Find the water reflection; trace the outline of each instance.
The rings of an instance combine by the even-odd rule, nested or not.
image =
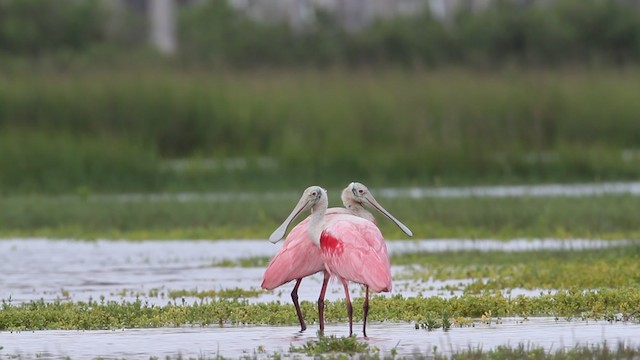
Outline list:
[[[315,338],[315,325],[310,325],[310,329],[300,335],[296,326],[271,327],[267,326],[130,329],[95,331],[45,331],[2,333],[2,354],[20,355],[25,358],[56,359],[68,356],[74,359],[94,358],[99,355],[108,358],[147,359],[152,355],[159,358],[176,357],[214,358],[219,355],[230,358],[238,358],[245,355],[265,358],[274,352],[287,353],[291,344],[298,347]],[[417,330],[409,323],[371,323],[368,327],[369,338],[365,340],[358,334],[360,341],[366,341],[387,356],[394,347],[400,356],[419,354],[431,357],[435,348],[441,354],[480,348],[486,351],[501,346],[516,346],[521,343],[529,347],[542,347],[548,352],[573,348],[578,345],[607,344],[614,347],[620,342],[635,347],[640,346],[640,324],[598,321],[569,321],[550,318],[504,318],[497,324],[478,324],[474,327],[453,328],[447,332],[440,330],[431,331]],[[347,324],[327,324],[326,335],[347,336]]]

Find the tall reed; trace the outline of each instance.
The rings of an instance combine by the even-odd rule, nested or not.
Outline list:
[[[39,158],[42,151],[54,160],[31,162],[38,169],[65,161],[78,163],[89,159],[97,167],[106,167],[131,174],[106,181],[100,173],[82,169],[82,177],[73,178],[65,186],[44,186],[47,180],[37,186],[21,186],[32,190],[41,185],[52,190],[67,190],[83,184],[98,189],[190,188],[194,182],[204,187],[265,183],[282,187],[312,181],[339,185],[352,178],[381,184],[506,182],[505,181],[578,181],[635,179],[640,175],[640,73],[636,69],[613,70],[471,72],[462,70],[414,71],[389,70],[350,71],[340,68],[329,71],[289,70],[276,72],[211,72],[156,69],[147,71],[116,70],[62,75],[48,74],[5,76],[0,86],[0,172],[16,178],[0,183],[6,189],[19,188],[17,178],[23,178],[33,172],[17,165],[23,157]],[[247,164],[233,169],[199,167],[199,159],[217,159],[222,163],[228,159],[244,158]],[[191,158],[194,165],[187,173],[160,166],[167,159]],[[71,169],[60,169],[60,175],[73,174]],[[83,153],[83,160],[65,154]],[[67,146],[63,152],[44,150]],[[273,166],[260,166],[265,157]]]

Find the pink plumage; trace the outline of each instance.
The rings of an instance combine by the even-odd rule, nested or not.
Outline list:
[[[324,299],[328,282],[331,276],[337,277],[344,287],[349,320],[349,334],[352,335],[352,317],[353,313],[348,288],[348,281],[356,282],[365,286],[365,300],[363,306],[363,334],[366,338],[366,325],[369,306],[369,288],[376,292],[391,291],[392,285],[389,260],[386,245],[371,213],[364,209],[364,203],[379,211],[392,221],[408,235],[412,237],[412,232],[379,204],[363,184],[352,182],[340,195],[346,208],[337,208],[327,209],[328,205],[326,190],[318,186],[312,186],[306,189],[299,201],[285,221],[270,235],[269,240],[274,243],[280,240],[293,220],[304,211],[311,209],[312,214],[294,228],[286,238],[282,247],[271,261],[264,274],[262,288],[272,289],[290,281],[297,280],[291,295],[301,327],[301,332],[306,329],[297,294],[302,278],[323,271],[324,278],[318,301],[318,315],[320,332],[324,331]]]
[[[324,270],[324,266],[320,250],[308,237],[307,227],[309,218],[307,218],[293,229],[285,240],[283,245],[275,256],[273,257],[265,271],[261,287],[264,289],[271,290],[280,286],[290,281],[302,278]]]
[[[323,260],[329,273],[342,281],[347,280],[365,285],[375,292],[389,292],[392,288],[392,282],[389,259],[386,245],[383,237],[376,225],[369,221],[349,214],[339,214],[325,219],[326,223],[325,228],[321,235],[320,241]]]
[[[283,245],[270,262],[263,276],[262,288],[269,290],[276,288],[290,281],[303,278],[325,270],[321,252],[317,245],[309,238],[308,229],[309,217],[308,217],[294,227],[286,238]],[[349,213],[345,208],[332,208],[327,210],[325,217],[326,221],[330,219],[334,216],[340,214]]]

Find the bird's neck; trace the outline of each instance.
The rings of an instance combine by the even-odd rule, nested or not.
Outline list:
[[[312,208],[311,213],[310,219],[308,225],[308,233],[311,240],[320,248],[320,239],[325,223],[324,218],[327,208],[327,203],[322,206],[322,205]]]
[[[350,203],[345,203],[344,205],[347,210],[352,214],[355,216],[368,220],[375,223],[375,217],[361,204],[356,202],[352,202]]]

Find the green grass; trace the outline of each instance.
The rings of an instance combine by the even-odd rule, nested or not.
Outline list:
[[[438,280],[471,280],[470,284],[447,285],[437,290],[462,291],[469,294],[477,294],[487,292],[510,294],[512,289],[543,290],[572,289],[621,288],[640,286],[640,247],[637,243],[626,246],[598,249],[554,250],[538,250],[513,252],[468,250],[440,252],[414,252],[395,255],[390,258],[393,265],[408,265],[407,270],[395,276],[394,280],[415,280],[419,281]],[[233,267],[265,267],[270,259],[266,257],[253,257],[234,261],[222,261],[214,266]]]
[[[238,299],[252,297],[257,297],[265,292],[265,290],[233,288],[234,289],[208,290],[199,291],[197,290],[178,290],[168,291],[167,297],[174,300],[178,298],[189,297],[195,297],[201,299],[210,298],[233,299]]]
[[[477,360],[488,359],[494,360],[511,359],[567,360],[608,359],[637,359],[640,355],[640,347],[634,347],[623,343],[619,343],[613,346],[605,342],[604,344],[594,345],[588,345],[577,346],[567,349],[562,348],[551,351],[541,347],[537,347],[526,344],[499,346],[495,349],[488,350],[484,350],[480,347],[455,352],[451,355],[439,354],[436,349],[433,359],[439,360],[450,359],[458,360],[465,359]],[[425,359],[428,357],[416,356],[417,359]]]
[[[356,337],[338,337],[334,335],[328,337],[320,335],[318,341],[309,341],[301,346],[290,345],[289,353],[303,353],[309,356],[319,356],[323,355],[336,356],[342,354],[352,356],[356,354],[365,353],[369,355],[377,354],[380,351],[374,346],[370,346],[369,343],[357,340]]]
[[[196,239],[267,238],[284,219],[298,199],[302,188],[273,196],[257,191],[236,201],[197,199],[185,202],[170,196],[164,199],[143,198],[131,201],[124,201],[118,197],[94,196],[82,191],[70,196],[10,196],[0,198],[0,237],[30,237],[35,236],[61,238],[92,239],[98,238],[139,240],[146,239]],[[381,203],[415,233],[414,238],[496,238],[500,239],[553,237],[558,238],[640,239],[640,223],[636,220],[640,210],[640,203],[636,196],[622,195],[577,197],[518,197],[496,198],[483,197],[406,199],[378,198]],[[378,216],[378,224],[387,239],[406,239],[405,235],[385,218]],[[339,206],[339,189],[330,189],[330,205]],[[232,198],[239,193],[230,193]]]
[[[353,71],[349,69],[212,72],[159,66],[148,68],[72,70],[63,73],[18,70],[0,73],[0,193],[64,193],[84,189],[100,192],[137,191],[288,188],[313,183],[335,188],[352,179],[384,185],[493,183],[498,182],[583,181],[638,179],[640,175],[640,157],[637,153],[640,140],[640,104],[637,100],[640,71],[636,69],[542,70],[487,72],[446,69],[434,71],[383,69]],[[228,168],[223,164],[231,158],[246,161],[242,166]],[[175,159],[187,159],[187,167],[170,166]],[[220,166],[210,166],[209,160],[219,161]]]
[[[184,289],[180,290],[166,290],[159,288],[153,288],[146,292],[126,289],[110,293],[111,296],[119,296],[123,298],[127,296],[139,298],[142,297],[169,299],[174,300],[179,299],[190,298],[207,299],[211,298],[232,299],[240,299],[244,298],[257,297],[265,293],[265,290],[250,288],[252,289],[233,288],[214,290],[202,290],[192,289],[188,290]],[[69,292],[63,289],[62,294],[62,299],[69,299]]]
[[[3,299],[0,315],[0,330],[79,329],[147,328],[181,326],[236,325],[250,324],[263,325],[295,325],[298,321],[292,304],[283,304],[276,302],[252,304],[243,299],[221,299],[188,303],[174,303],[163,306],[153,306],[140,301],[131,302],[103,301],[75,302],[56,302],[33,301],[19,305],[14,305]],[[437,314],[445,314],[460,326],[467,326],[473,323],[469,318],[495,317],[518,316],[522,317],[543,316],[552,316],[568,318],[603,319],[616,321],[618,313],[630,321],[637,321],[640,290],[636,287],[614,289],[600,289],[596,291],[567,290],[533,297],[519,296],[508,297],[498,294],[464,295],[446,299],[439,297],[421,297],[407,298],[397,295],[390,298],[373,297],[370,302],[369,320],[374,321],[393,321],[408,322],[407,327],[411,328],[416,323],[423,323]],[[329,322],[347,322],[345,301],[326,302],[325,317]],[[308,323],[318,322],[316,302],[303,301],[301,307]],[[353,300],[355,318],[362,318],[362,297]]]
[[[412,265],[411,270],[395,279],[406,278],[420,280],[434,279],[439,280],[462,279],[472,279],[472,283],[457,288],[469,293],[477,293],[487,291],[508,292],[512,288],[530,289],[584,289],[640,287],[640,245],[635,245],[605,249],[562,251],[545,250],[520,252],[482,251],[462,251],[430,253],[426,252],[406,254],[395,256],[391,259],[393,265]]]

